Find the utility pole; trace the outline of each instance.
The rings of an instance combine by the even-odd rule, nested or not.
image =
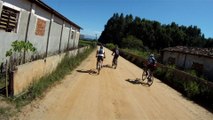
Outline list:
[[[96,42],[97,40],[97,34],[95,34],[96,36]]]

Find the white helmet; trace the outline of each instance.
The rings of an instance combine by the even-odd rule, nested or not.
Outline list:
[[[154,57],[154,54],[150,54],[150,57]]]

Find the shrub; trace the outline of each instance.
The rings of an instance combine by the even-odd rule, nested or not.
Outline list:
[[[96,48],[97,42],[96,41],[86,40],[79,40],[79,46],[88,46],[89,45],[94,48],[95,46]]]
[[[127,37],[122,39],[121,45],[123,45],[120,47],[125,48],[131,48],[138,49],[139,50],[143,48],[143,44],[142,40],[139,39],[131,35],[127,36]]]
[[[163,79],[165,75],[166,72],[165,69],[164,69],[161,67],[156,67],[158,68],[154,71],[154,75],[160,79]]]
[[[190,98],[192,98],[197,97],[195,96],[200,94],[199,85],[197,82],[193,81],[186,81],[188,82],[184,82],[184,89],[186,93],[186,96]]]
[[[115,48],[115,45],[113,43],[110,43],[106,44],[106,47],[110,49],[111,50]]]

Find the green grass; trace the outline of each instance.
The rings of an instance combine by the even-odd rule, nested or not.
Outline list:
[[[95,47],[97,43],[97,41],[91,40],[79,40],[79,46],[86,46],[91,45],[89,46]]]
[[[0,108],[0,119],[2,120],[9,119],[10,115],[11,116],[15,114],[12,112],[14,112],[11,107],[2,107],[4,108]]]
[[[124,50],[126,52],[139,56],[143,57],[144,58],[148,58],[149,54],[149,52],[144,51],[140,50],[142,51],[138,50],[132,49],[121,49]]]

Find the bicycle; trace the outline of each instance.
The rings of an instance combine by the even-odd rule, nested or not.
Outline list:
[[[142,81],[148,80],[147,81],[147,83],[150,87],[152,85],[154,80],[153,73],[150,69],[146,67],[147,68],[143,71],[142,76]]]
[[[112,69],[114,67],[115,70],[117,66],[117,58],[113,58],[112,65]]]
[[[102,66],[102,62],[103,61],[99,60],[97,66],[98,74],[100,74],[100,71]]]

